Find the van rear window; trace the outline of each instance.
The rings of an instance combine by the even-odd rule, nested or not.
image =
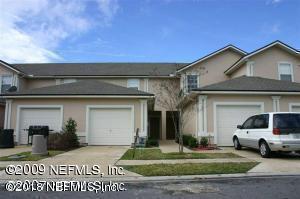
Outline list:
[[[288,114],[274,114],[274,119],[273,117],[274,124],[274,128],[285,129],[300,129],[300,114],[292,114],[286,113]]]

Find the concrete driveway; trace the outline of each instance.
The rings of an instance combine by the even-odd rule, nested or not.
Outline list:
[[[125,146],[87,146],[74,150],[49,158],[44,159],[39,161],[25,162],[13,162],[13,165],[29,163],[30,164],[44,164],[46,167],[46,173],[40,176],[34,175],[36,176],[30,175],[22,176],[10,176],[5,174],[4,171],[0,172],[0,179],[18,179],[22,178],[26,179],[31,178],[43,179],[48,178],[71,178],[73,179],[86,177],[97,178],[100,180],[100,177],[91,175],[87,176],[80,176],[71,174],[69,175],[61,175],[59,176],[49,175],[49,171],[48,169],[50,165],[79,165],[77,166],[87,165],[90,170],[93,165],[100,165],[101,172],[103,172],[105,177],[112,177],[110,178],[118,177],[122,177],[124,176],[108,176],[107,173],[109,165],[113,166],[121,157],[125,153],[129,147]],[[130,177],[141,176],[139,175],[125,170],[125,174],[124,177]]]
[[[257,150],[255,150],[247,148],[243,148],[242,150],[238,151],[231,147],[223,147],[224,151],[231,152],[235,153],[246,158],[254,160],[261,163],[249,171],[247,172],[250,173],[271,173],[294,174],[299,173],[300,175],[300,155],[290,154],[282,154],[276,153],[270,158],[262,158]]]
[[[19,153],[24,152],[31,151],[31,146],[23,145],[19,146],[15,146],[14,148],[1,148],[0,151],[0,157],[13,155]]]

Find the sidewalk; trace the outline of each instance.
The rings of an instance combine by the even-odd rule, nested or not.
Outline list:
[[[179,145],[173,140],[160,140],[159,143],[159,148],[161,149],[162,153],[168,153],[175,152],[179,152]],[[187,152],[193,152],[193,151],[185,147],[183,147],[183,152],[189,153]]]
[[[220,158],[216,159],[183,159],[165,160],[120,160],[115,164],[120,166],[123,165],[123,166],[128,165],[140,165],[159,164],[175,164],[194,163],[227,163],[231,162],[235,163],[244,162],[254,162],[256,161],[245,158]]]

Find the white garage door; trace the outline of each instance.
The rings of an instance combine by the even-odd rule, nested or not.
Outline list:
[[[132,115],[131,108],[91,108],[89,112],[89,131],[88,144],[91,145],[130,145],[133,140],[133,120]]]
[[[31,125],[48,125],[50,129],[54,130],[55,131],[60,131],[61,129],[62,122],[61,109],[59,108],[21,108],[20,111],[19,135],[19,143],[22,144],[27,144],[28,142],[28,132],[23,130],[28,128]]]
[[[261,113],[261,106],[257,105],[219,105],[215,108],[217,108],[216,113],[217,141],[218,146],[233,146],[232,137],[237,125],[240,125],[249,117],[256,114]]]
[[[300,106],[296,105],[298,106],[294,105],[296,106],[292,106],[292,110],[290,111],[295,112],[300,112]]]

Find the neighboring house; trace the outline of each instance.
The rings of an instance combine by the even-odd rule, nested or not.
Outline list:
[[[129,145],[133,140],[135,128],[140,128],[140,135],[163,139],[175,139],[174,128],[170,114],[172,110],[167,110],[156,100],[162,98],[159,86],[160,82],[167,82],[178,85],[178,92],[181,88],[187,97],[186,109],[192,110],[185,116],[188,122],[185,126],[184,133],[191,134],[196,137],[211,135],[215,143],[221,146],[232,146],[232,135],[237,124],[241,124],[250,115],[263,112],[282,111],[300,111],[300,52],[278,40],[253,52],[248,53],[232,45],[225,47],[189,64],[185,63],[105,63],[27,64],[9,64],[4,62],[0,62],[1,90],[6,101],[4,128],[15,128],[15,141],[21,144],[27,144],[27,135],[25,130],[29,125],[48,124],[52,130],[59,131],[64,123],[70,116],[78,122],[78,133],[81,142],[93,145]],[[17,86],[17,92],[4,92],[11,86]]]

